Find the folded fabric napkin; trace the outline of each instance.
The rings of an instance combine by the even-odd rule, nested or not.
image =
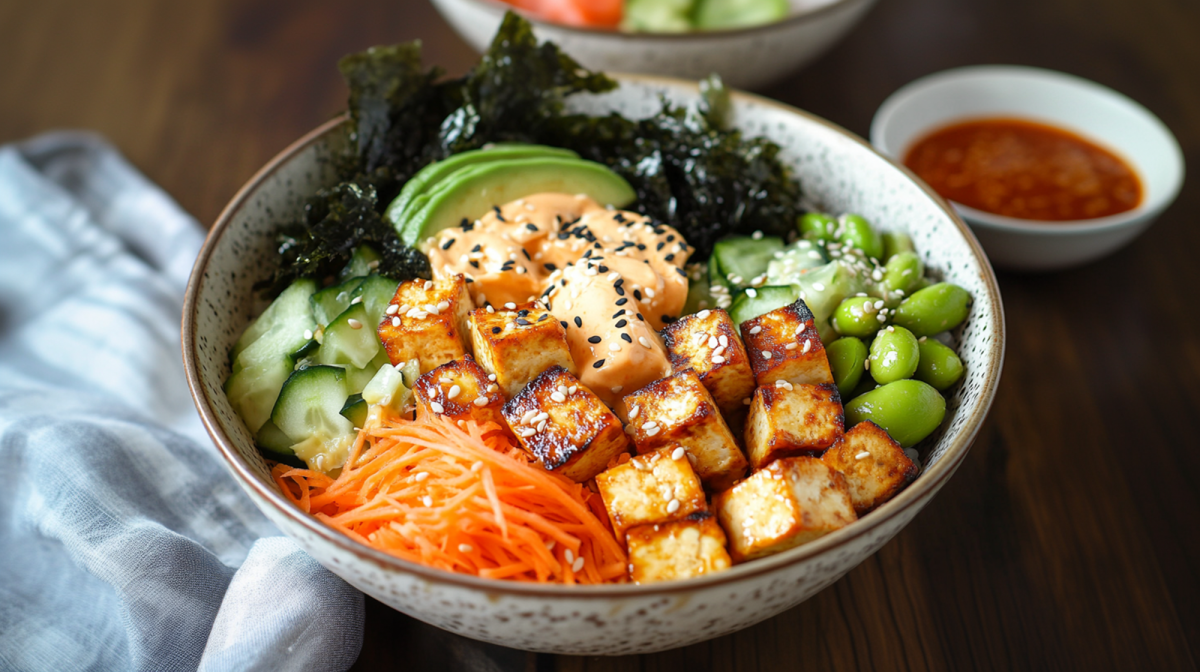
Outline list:
[[[344,670],[354,663],[360,650],[364,616],[363,596],[280,535],[239,490],[203,429],[187,390],[181,363],[179,326],[184,286],[204,235],[197,223],[97,137],[62,132],[0,148],[0,464],[6,485],[0,489],[0,670]]]

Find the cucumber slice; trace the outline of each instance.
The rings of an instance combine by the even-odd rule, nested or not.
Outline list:
[[[328,325],[348,308],[355,295],[355,291],[365,282],[365,278],[355,277],[321,290],[314,293],[310,299],[313,317],[319,324]]]
[[[292,373],[284,384],[271,414],[271,421],[289,438],[293,440],[292,451],[313,469],[324,472],[341,467],[344,463],[354,436],[354,425],[340,413],[348,397],[344,369],[327,366],[312,366]]]
[[[243,420],[251,433],[257,433],[269,418],[282,388],[292,371],[293,363],[287,356],[281,356],[275,359],[243,368],[229,378],[224,387],[227,396],[233,408]]]
[[[379,275],[368,275],[353,292],[351,301],[361,298],[365,306],[370,328],[376,329],[382,320],[388,305],[396,293],[399,282]]]
[[[767,268],[767,283],[771,285],[796,284],[800,275],[809,270],[827,264],[829,260],[822,246],[817,245],[809,240],[801,239],[784,249],[781,255],[771,260]]]
[[[284,456],[294,456],[291,446],[294,442],[271,421],[267,420],[255,435],[256,444],[261,448],[273,454]]]
[[[818,324],[828,321],[837,305],[846,298],[860,292],[867,292],[869,287],[862,274],[850,267],[848,263],[836,260],[825,265],[810,270],[801,274],[795,283]]]
[[[381,346],[376,327],[372,324],[364,302],[352,304],[326,327],[322,344],[313,359],[317,364],[361,368],[366,367],[380,352]]]
[[[779,308],[792,304],[798,299],[799,292],[792,284],[783,286],[766,286],[754,289],[749,289],[741,293],[733,300],[729,312],[730,317],[740,334],[740,325],[744,322]]]
[[[315,327],[308,301],[316,289],[316,283],[310,280],[298,280],[282,292],[255,322],[248,327],[231,352],[231,367],[234,374],[246,367],[261,364],[290,355],[302,347],[309,339],[304,336],[305,331],[311,332]]]
[[[366,386],[363,390],[362,396],[370,405],[383,405],[399,412],[411,396],[411,392],[404,382],[404,377],[400,370],[390,364],[379,368],[377,373]]]
[[[733,29],[775,22],[781,20],[787,16],[789,9],[787,0],[699,0],[694,15],[695,28],[702,30],[710,30]]]
[[[416,381],[421,375],[419,363],[418,359],[412,359],[396,366],[401,372],[405,386],[411,388],[415,387]]]
[[[753,279],[765,273],[775,253],[783,251],[783,242],[781,238],[765,236],[757,239],[751,237],[744,236],[723,239],[714,245],[712,256],[717,258],[722,277],[732,286],[749,286]]]
[[[356,247],[348,264],[339,274],[339,279],[344,280],[356,277],[368,276],[379,264],[381,257],[374,249],[366,245]]]
[[[390,361],[385,349],[381,347],[377,355],[363,368],[347,368],[347,381],[348,391],[352,394],[361,393],[383,366],[391,367]]]
[[[652,32],[659,33],[686,32],[692,29],[690,16],[695,4],[695,0],[627,0],[620,28],[632,32]]]
[[[715,306],[715,301],[711,295],[708,274],[702,270],[696,272],[694,268],[689,266],[687,270],[689,279],[688,292],[681,315],[693,314],[701,310]]]
[[[290,358],[295,362],[299,362],[315,353],[321,344],[314,338],[305,343],[302,347],[290,354]]]
[[[368,414],[369,406],[360,394],[351,394],[347,399],[340,412],[340,414],[351,422],[355,428],[360,428],[365,426]]]

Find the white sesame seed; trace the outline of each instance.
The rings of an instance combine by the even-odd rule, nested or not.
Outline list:
[[[439,403],[435,401],[430,402],[430,408],[436,413],[440,414],[444,413],[444,407]]]
[[[887,318],[886,312],[882,311],[881,310],[877,316],[877,320],[880,322],[886,322]]]
[[[543,419],[536,425],[536,432],[540,432],[544,431],[548,421],[549,420]]]
[[[528,438],[532,436],[537,433],[537,430],[533,428],[524,428],[518,431],[519,436],[523,438]]]
[[[640,407],[634,405],[629,412],[629,417],[631,420],[637,417],[640,411]]]
[[[568,394],[575,394],[578,389],[578,387],[574,385],[573,385],[568,388]]]
[[[680,460],[685,456],[686,452],[683,447],[676,447],[673,451],[671,456],[673,460]]]
[[[610,282],[614,282],[616,280],[620,277],[619,273],[615,272],[613,272],[608,275],[606,279]]]
[[[488,379],[493,382],[497,380],[497,378],[496,374],[492,373],[493,374],[488,374]]]
[[[422,497],[422,503],[427,507],[431,507],[433,502],[431,497],[429,496],[426,496]]]
[[[400,318],[398,317],[393,317],[391,323],[394,328],[398,328],[400,326],[401,322]]]
[[[919,344],[920,343],[922,343],[926,342],[927,338],[926,336],[923,336],[918,339]]]
[[[558,393],[563,394],[561,395],[566,395],[568,391],[568,388],[564,385],[559,385],[556,389]]]
[[[667,506],[668,513],[673,514],[677,512],[680,507],[680,503],[678,499],[672,498]]]
[[[721,345],[713,350],[712,355],[715,356],[721,356],[726,349],[726,345]]]
[[[884,308],[885,304],[883,300],[877,300],[874,304],[875,309],[878,310]]]
[[[721,346],[728,346],[729,340],[726,335],[721,335],[718,337],[718,341]]]
[[[472,403],[478,407],[482,407],[487,405],[488,401],[486,397],[480,396],[474,399]]]
[[[585,561],[583,557],[578,557],[572,564],[572,570],[575,574],[579,572],[584,568]]]
[[[756,326],[752,328],[751,328],[749,332],[752,335],[756,335],[762,332],[762,326]]]
[[[348,318],[347,323],[352,329],[361,329],[363,325],[358,319]]]
[[[557,391],[551,394],[551,399],[556,402],[561,403],[566,402],[566,397],[561,393]]]
[[[391,304],[386,308],[385,313],[388,315],[395,315],[399,309],[399,306],[395,304]]]
[[[443,375],[438,378],[438,382],[444,384],[452,384],[453,380],[447,375]]]
[[[302,335],[304,339],[312,340],[313,336],[313,332],[310,330],[305,329]]]
[[[870,367],[870,360],[869,358],[864,360],[864,369],[869,371]]]
[[[813,288],[815,290],[819,292],[825,290],[825,286],[821,283],[814,283]]]
[[[548,419],[549,415],[545,412],[540,412],[532,418],[532,423],[538,423]]]
[[[709,348],[716,348],[719,344],[719,340],[714,336],[710,336],[707,343]]]
[[[760,352],[762,353],[763,358],[768,360],[772,358],[772,353],[769,351],[764,350]]]
[[[700,319],[705,319],[710,315],[710,311],[708,310],[703,310],[697,313],[697,317]]]
[[[516,308],[516,304],[512,302],[506,302],[504,305],[505,308],[509,310],[513,310]]]
[[[871,456],[870,451],[863,451],[855,455],[855,460],[861,460]]]
[[[751,298],[756,298],[757,294],[756,290],[752,288],[748,288],[746,291],[746,295],[750,297]]]
[[[647,348],[651,348],[652,347],[650,342],[647,338],[643,336],[638,336],[638,340],[641,345]]]
[[[792,343],[788,343],[785,347],[786,350],[795,350],[798,346],[798,344],[794,342],[790,342]]]
[[[721,355],[713,355],[711,359],[712,363],[717,364],[722,364],[727,360]]]
[[[649,420],[643,425],[643,429],[650,429],[659,426],[657,422],[653,420]]]
[[[618,385],[610,388],[611,392],[615,394],[616,394],[620,393],[623,389],[623,385]]]
[[[572,563],[575,558],[575,554],[568,548],[564,550],[564,557],[568,563]]]
[[[362,297],[360,296],[351,300],[350,305],[354,305],[358,304],[362,302]]]
[[[471,545],[463,543],[458,545],[458,550],[463,553],[469,553],[473,551],[473,547]]]
[[[482,461],[476,461],[471,467],[471,471],[475,472],[477,473],[483,469],[485,465]]]
[[[658,427],[654,427],[646,430],[646,435],[649,437],[655,436],[657,434],[662,430]]]
[[[556,545],[556,541],[554,540],[550,540],[546,542],[545,543],[545,547],[549,550],[553,550]]]
[[[429,473],[424,471],[420,472],[415,475],[415,479],[417,482],[421,482],[425,480],[429,477]]]
[[[461,387],[456,384],[451,386],[451,387],[446,394],[446,399],[453,399],[457,397],[461,392]]]
[[[621,348],[620,344],[616,342],[610,342],[608,348],[611,352],[620,352]]]
[[[494,314],[495,310],[490,304],[486,306],[486,312],[489,314]]]

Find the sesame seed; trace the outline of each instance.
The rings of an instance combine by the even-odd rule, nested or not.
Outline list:
[[[657,422],[653,420],[649,420],[643,425],[643,429],[648,429],[646,430],[652,429],[658,426]]]
[[[493,308],[490,304],[486,306],[486,312],[489,314],[494,314],[495,312],[494,306]]]
[[[620,344],[615,342],[611,343],[610,342],[608,347],[610,351],[615,352],[620,352],[621,348]]]
[[[347,323],[352,329],[361,329],[363,325],[358,319],[348,318]]]
[[[429,496],[426,496],[422,497],[422,503],[427,507],[431,507],[433,502],[431,497]]]
[[[540,432],[544,431],[547,423],[547,419],[542,419],[544,420],[539,421],[536,427],[536,432]]]
[[[651,348],[652,347],[650,342],[647,338],[643,336],[638,336],[638,340],[641,345],[647,348]]]
[[[551,400],[561,403],[566,401],[565,395],[557,391],[551,394]]]
[[[697,317],[700,319],[705,319],[710,315],[710,311],[708,310],[703,310],[697,313]]]
[[[429,477],[429,473],[424,471],[418,472],[415,476],[415,481],[420,482],[425,480]]]
[[[499,389],[497,384],[494,383],[489,385],[486,389],[487,394],[488,393],[493,393],[497,391]]]
[[[456,384],[451,386],[451,387],[446,394],[446,399],[453,399],[457,397],[461,392],[461,387]]]
[[[524,428],[519,431],[518,434],[521,438],[528,438],[536,434],[538,430],[531,428]]]
[[[573,385],[568,388],[568,394],[572,395],[576,393],[578,389],[578,387],[574,385]]]
[[[795,350],[798,346],[798,344],[794,342],[790,342],[792,343],[788,343],[785,347],[786,350]]]
[[[623,386],[622,385],[618,385],[610,388],[611,392],[615,394],[619,393],[623,390]]]
[[[313,336],[313,332],[311,330],[305,329],[302,335],[304,339],[312,340]]]
[[[618,328],[623,328],[628,325],[628,321],[624,319],[621,319],[614,325]]]
[[[623,333],[621,334],[620,335],[621,339],[629,343],[632,343],[632,337],[627,333]]]
[[[521,424],[528,424],[538,413],[536,409],[530,409],[522,416],[521,420]]]
[[[748,288],[746,291],[746,295],[750,297],[751,298],[756,298],[757,294],[756,290],[752,288]]]
[[[435,401],[430,402],[430,408],[436,413],[440,414],[444,413],[444,407],[439,403]]]
[[[447,309],[451,306],[448,301],[443,300],[437,304],[437,308],[439,312]]]
[[[754,240],[759,240],[763,238],[763,233],[761,230],[757,230],[752,233],[751,238]]]
[[[685,449],[682,447],[676,447],[673,451],[671,456],[673,460],[679,460],[683,458],[686,453]]]
[[[572,571],[576,573],[580,572],[584,568],[585,561],[583,557],[577,557],[572,564]]]
[[[498,379],[497,378],[496,374],[492,373],[488,375],[488,379],[494,382]]]
[[[678,511],[680,507],[680,503],[678,499],[672,498],[667,506],[667,512],[673,514]]]
[[[883,300],[877,300],[874,304],[874,309],[879,310],[883,308],[885,304]]]
[[[869,451],[863,451],[855,455],[855,460],[861,460],[871,456]]]
[[[753,402],[751,397],[747,397],[743,399],[743,404],[745,405],[749,405]]]
[[[469,553],[473,551],[473,547],[471,545],[463,543],[458,545],[458,550],[463,553]]]
[[[814,283],[813,288],[815,290],[819,292],[825,290],[825,286],[821,283]]]
[[[721,355],[713,355],[710,360],[715,364],[722,364],[727,360]]]
[[[597,344],[601,342],[601,340],[602,340],[600,336],[596,335],[592,336],[587,339],[589,343],[593,344]]]
[[[400,326],[401,322],[400,318],[398,317],[393,317],[391,323],[394,328],[398,328]]]
[[[920,343],[922,343],[926,342],[927,338],[926,336],[923,336],[918,339],[919,344]]]
[[[749,332],[752,335],[756,335],[762,332],[762,327],[760,326],[756,326],[752,328],[751,328]]]
[[[478,407],[482,407],[487,405],[488,401],[486,397],[480,396],[474,399],[472,403]]]
[[[556,542],[555,540],[551,540],[546,542],[545,543],[545,547],[549,550],[554,550],[552,549],[556,546]]]
[[[433,285],[433,282],[428,280],[424,282],[423,288],[426,292],[427,291],[431,289]]]
[[[482,461],[476,461],[471,467],[471,471],[476,472],[476,473],[482,470],[485,466]]]
[[[801,354],[806,354],[811,350],[812,346],[812,341],[805,341],[802,349],[801,350]]]
[[[772,358],[772,354],[770,351],[763,350],[761,353],[763,358],[768,360]]]
[[[868,370],[869,372],[870,366],[870,360],[869,358],[865,360],[864,361],[864,370]]]
[[[718,340],[719,344],[723,347],[727,347],[729,344],[729,338],[725,335],[719,335]]]
[[[385,315],[395,315],[400,307],[395,304],[390,304],[385,311]]]
[[[516,308],[516,304],[512,302],[506,302],[503,307],[509,310],[513,310]]]

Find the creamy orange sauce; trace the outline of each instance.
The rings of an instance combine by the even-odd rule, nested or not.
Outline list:
[[[621,397],[671,373],[671,367],[657,331],[680,315],[687,296],[688,280],[682,269],[692,249],[672,227],[654,224],[638,213],[607,209],[585,195],[537,194],[500,206],[474,222],[442,231],[422,244],[437,278],[462,273],[468,280],[468,288],[477,306],[515,304],[540,299],[566,327],[567,339],[581,382],[611,406],[618,406]]]

